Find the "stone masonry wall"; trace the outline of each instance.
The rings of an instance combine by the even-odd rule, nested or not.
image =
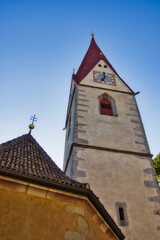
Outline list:
[[[159,204],[160,200],[159,190],[151,158],[149,157],[150,152],[142,122],[138,109],[134,95],[78,85],[76,87],[75,110],[74,135],[74,141],[77,145],[73,147],[73,154],[72,177],[81,182],[88,182],[93,190],[100,199],[113,218],[119,225],[127,240],[141,239],[142,237],[147,240],[158,239],[160,232],[159,233],[160,208]],[[117,116],[111,116],[101,115],[99,111],[99,96],[105,93],[109,94],[115,101],[117,109]],[[117,206],[124,206],[126,221],[123,227],[120,225],[119,216],[117,212]]]

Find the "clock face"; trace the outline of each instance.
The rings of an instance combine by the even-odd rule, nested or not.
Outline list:
[[[112,85],[116,85],[115,80],[114,74],[111,74],[103,72],[93,71],[93,78],[95,82],[98,82],[103,84]]]

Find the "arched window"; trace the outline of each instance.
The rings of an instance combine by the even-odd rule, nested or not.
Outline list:
[[[114,98],[109,95],[106,93],[103,94],[98,97],[99,103],[99,110],[100,114],[104,115],[117,116],[119,115],[117,115],[117,111],[116,104]]]
[[[100,113],[104,115],[113,115],[112,107],[111,103],[106,99],[104,97],[100,102]]]

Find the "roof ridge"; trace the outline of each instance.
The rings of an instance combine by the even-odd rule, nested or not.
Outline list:
[[[0,144],[0,151],[10,147],[13,145],[14,145],[20,141],[22,137],[29,135],[30,134],[25,134],[21,136],[20,136],[6,142]]]
[[[6,172],[8,176],[9,173],[21,175],[26,175],[31,178],[38,178],[59,183],[72,185],[85,188],[87,183],[81,183],[74,180],[69,177],[62,171],[45,151],[33,137],[29,134],[25,134],[20,137],[16,138],[5,143],[0,144],[0,168],[2,172]]]

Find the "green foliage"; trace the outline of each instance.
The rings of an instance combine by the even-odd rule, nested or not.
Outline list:
[[[155,169],[158,181],[159,179],[160,181],[160,152],[159,155],[157,155],[153,161],[153,162]]]

